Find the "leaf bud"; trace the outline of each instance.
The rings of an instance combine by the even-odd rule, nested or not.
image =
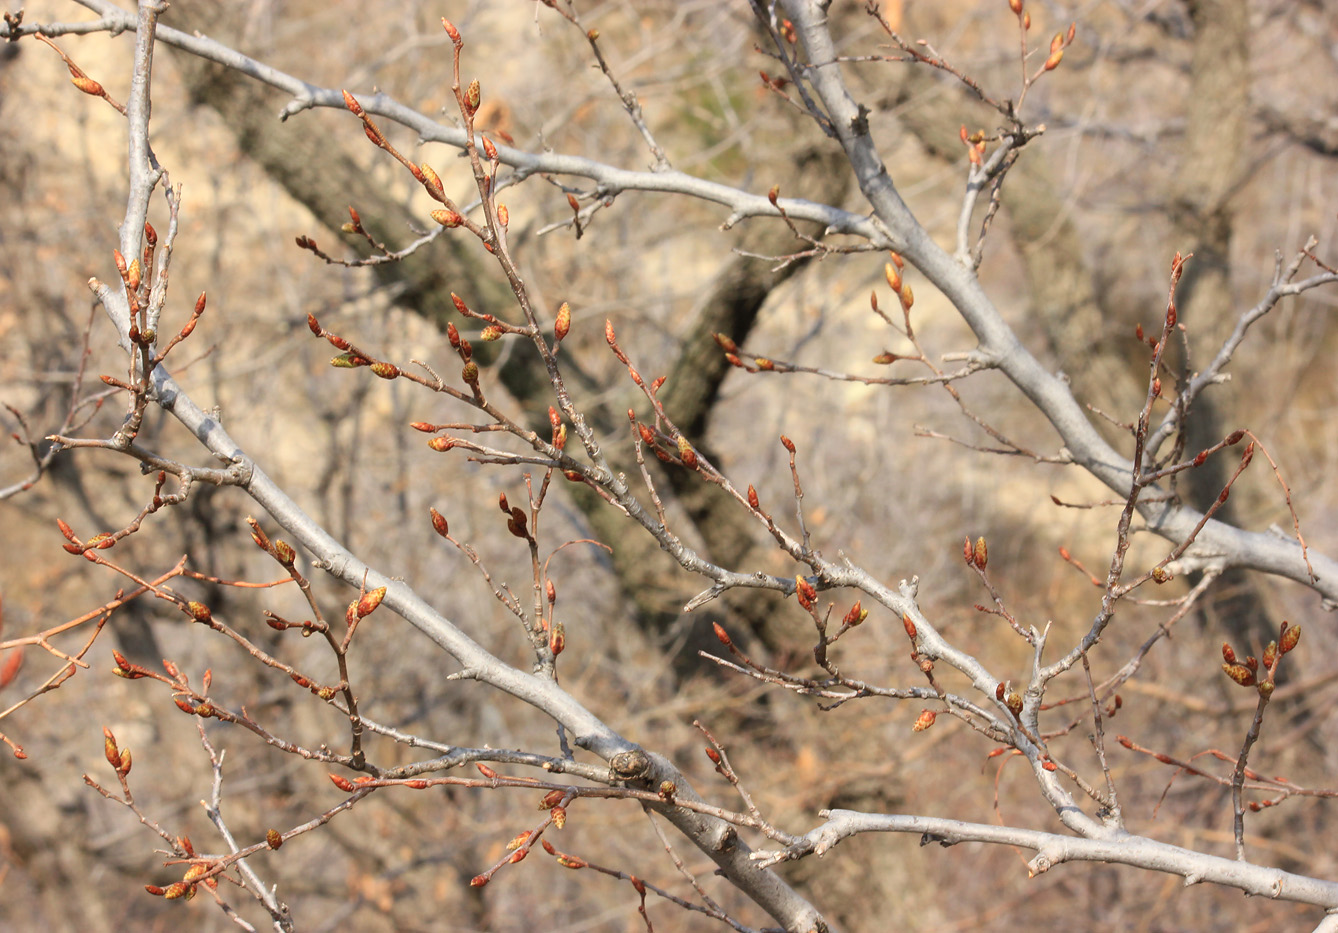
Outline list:
[[[198,601],[189,601],[185,608],[187,612],[196,621],[202,623],[209,623],[212,619],[212,613],[208,606]]]
[[[381,586],[362,594],[356,605],[358,618],[362,618],[369,615],[378,608],[387,592],[387,587]]]
[[[974,562],[977,567],[982,570],[986,569],[988,557],[988,550],[986,540],[983,536],[977,538],[974,547]]]
[[[383,361],[379,361],[372,364],[370,368],[373,373],[380,378],[388,380],[397,378],[400,374],[400,370],[394,364]]]
[[[557,311],[554,330],[556,340],[561,341],[566,337],[570,330],[571,316],[570,308],[568,303],[564,301],[559,307]]]
[[[913,732],[922,732],[927,730],[934,724],[937,714],[935,710],[923,709],[917,718],[913,726]]]
[[[464,225],[464,217],[456,211],[448,209],[438,209],[430,212],[431,218],[440,225],[449,228],[456,228]]]
[[[277,830],[272,828],[266,831],[266,843],[272,849],[276,850],[281,847],[284,841],[282,834]]]
[[[1246,666],[1238,663],[1224,663],[1222,666],[1223,671],[1227,676],[1238,684],[1246,687],[1254,685],[1256,681],[1255,677],[1255,673]]]
[[[1279,640],[1279,650],[1281,654],[1285,654],[1294,649],[1299,641],[1301,633],[1300,625],[1290,625],[1284,621]]]
[[[897,293],[901,292],[903,285],[901,274],[895,265],[889,262],[885,266],[885,277],[891,289]],[[963,134],[966,129],[963,126]]]
[[[423,185],[430,195],[439,202],[445,203],[444,188],[438,175],[426,162],[418,166],[423,178]]]
[[[913,640],[917,637],[918,631],[914,622],[908,613],[903,613],[902,620],[905,631],[908,637]]]
[[[481,88],[479,80],[476,78],[471,81],[466,90],[464,96],[464,102],[469,115],[473,115],[479,108],[481,101]]]

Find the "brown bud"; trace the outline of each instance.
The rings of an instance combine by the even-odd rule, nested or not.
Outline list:
[[[1015,717],[1019,717],[1023,707],[1023,699],[1021,695],[1016,692],[1013,692],[1008,694],[1005,700],[1005,704]]]
[[[778,205],[777,204],[779,193],[779,184],[772,186],[768,193],[768,201],[774,206]]]
[[[182,882],[175,882],[163,890],[163,897],[167,899],[176,899],[184,897],[193,892],[194,889],[192,885]]]
[[[1272,668],[1278,657],[1278,645],[1276,641],[1270,641],[1263,652],[1262,661],[1263,666],[1267,669]]]
[[[1284,621],[1279,640],[1279,649],[1280,653],[1285,654],[1294,649],[1299,641],[1301,630],[1299,625],[1290,625]]]
[[[749,505],[752,509],[757,510],[760,508],[760,500],[756,490],[752,484],[749,484],[747,492],[747,500]]]
[[[470,887],[481,887],[487,884],[490,879],[485,875],[480,874],[472,878],[470,882]]]
[[[283,540],[277,540],[274,545],[274,552],[276,557],[282,565],[290,567],[294,564],[296,555],[293,547]]]
[[[1261,697],[1268,699],[1274,691],[1276,685],[1274,681],[1270,679],[1261,682],[1257,684],[1256,689]]]
[[[362,594],[356,605],[357,616],[361,618],[370,615],[381,603],[387,591],[386,587],[382,586]]]
[[[520,833],[509,841],[506,846],[506,851],[516,851],[527,843],[532,835],[531,831],[527,830]]]
[[[354,784],[349,780],[341,775],[335,774],[330,774],[329,777],[338,789],[345,792],[352,792],[354,789]]]
[[[913,732],[923,732],[930,728],[934,723],[936,719],[937,713],[932,710],[926,709],[921,711],[913,726]]]
[[[854,604],[843,619],[843,624],[850,627],[857,626],[866,620],[869,612],[861,606],[861,601],[857,599],[856,603]]]
[[[784,435],[780,435],[780,440],[785,449],[793,455],[796,451],[796,447],[792,440],[788,437]]]
[[[208,606],[198,601],[190,601],[185,608],[195,621],[203,623],[209,623],[212,619],[212,613]]]
[[[680,435],[677,439],[677,446],[679,455],[685,467],[692,470],[698,469],[698,457],[688,440]]]
[[[1237,662],[1237,657],[1231,645],[1224,642],[1222,645],[1222,653],[1224,661],[1229,664],[1233,664]]]
[[[379,361],[372,364],[370,368],[372,372],[380,378],[389,380],[397,378],[401,371],[393,364],[383,361]]]
[[[498,775],[494,770],[487,765],[481,762],[479,762],[475,765],[482,775],[489,780],[496,779]]]
[[[432,450],[439,452],[445,452],[451,449],[455,446],[455,440],[446,436],[438,436],[429,440],[428,445]]]
[[[1154,581],[1159,584],[1163,584],[1173,579],[1173,575],[1163,566],[1155,566],[1151,572],[1151,576]]]
[[[107,761],[114,768],[119,767],[120,761],[120,751],[117,745],[114,735],[109,728],[103,727],[104,739],[104,754]]]
[[[988,550],[986,540],[983,536],[977,538],[974,547],[974,562],[977,567],[982,570],[986,569],[988,557]]]
[[[885,351],[872,358],[872,363],[879,365],[889,365],[901,358],[896,354],[889,351]]]
[[[556,657],[562,653],[565,647],[565,627],[561,621],[557,621],[553,626],[549,634],[548,647],[551,654]]]
[[[476,362],[471,360],[464,365],[461,377],[464,382],[473,388],[477,388],[479,379],[479,368]]]
[[[489,137],[483,135],[482,142],[486,157],[491,161],[496,162],[498,159],[498,153],[495,145]],[[489,182],[486,178],[484,181],[485,185]],[[499,220],[500,218],[500,210],[499,212]]]
[[[1255,673],[1246,666],[1238,663],[1224,663],[1222,666],[1223,671],[1227,676],[1240,685],[1248,687],[1254,685],[1256,681]]]
[[[114,766],[120,776],[125,777],[130,772],[132,765],[132,755],[129,749],[122,750],[119,763]]]
[[[539,806],[539,810],[550,810],[561,803],[565,796],[565,792],[560,790],[552,790],[545,795]]]
[[[1243,439],[1246,432],[1243,430],[1237,429],[1230,434],[1225,440],[1226,446],[1233,446]]]
[[[554,330],[556,340],[561,341],[566,337],[570,330],[571,316],[570,308],[568,302],[563,302],[559,307],[557,311]]]
[[[734,339],[725,334],[716,332],[712,335],[715,342],[719,347],[727,353],[737,353],[738,347]]]
[[[964,540],[963,555],[965,560],[968,565],[974,566],[975,558],[973,545],[968,535]]]
[[[282,834],[277,830],[272,828],[266,831],[266,841],[269,847],[276,850],[281,847],[284,841]]]

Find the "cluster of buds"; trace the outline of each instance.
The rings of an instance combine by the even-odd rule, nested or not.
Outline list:
[[[104,727],[104,754],[106,759],[116,772],[119,778],[124,780],[132,768],[132,758],[130,750],[119,748],[113,733],[109,728]]]
[[[968,131],[965,125],[961,125],[959,129],[959,137],[961,141],[967,148],[969,162],[975,166],[982,166],[986,145],[986,138],[983,130],[977,130],[972,133]]]
[[[904,313],[908,313],[914,303],[914,293],[909,283],[905,282],[902,275],[905,263],[903,258],[897,252],[890,252],[890,262],[886,263],[884,269],[885,277],[889,286],[898,297]]]
[[[1301,633],[1300,627],[1283,620],[1280,626],[1278,639],[1270,641],[1263,651],[1262,662],[1253,656],[1248,656],[1241,660],[1229,643],[1223,643],[1222,648],[1223,663],[1222,670],[1232,680],[1243,687],[1255,687],[1263,698],[1271,695],[1275,687],[1276,670],[1283,656],[1292,651],[1297,646]]]

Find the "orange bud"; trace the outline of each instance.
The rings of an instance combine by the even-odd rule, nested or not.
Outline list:
[[[497,778],[497,773],[487,765],[481,762],[479,762],[475,765],[483,776],[491,780]]]
[[[554,331],[556,340],[561,341],[566,337],[570,330],[571,316],[570,308],[568,303],[564,301],[560,306],[557,311]]]
[[[902,278],[899,271],[896,266],[888,262],[885,266],[885,277],[891,289],[895,292],[900,293],[903,285]]]
[[[1044,70],[1050,71],[1057,67],[1063,58],[1064,52],[1063,48],[1058,48],[1049,55],[1044,64]]]
[[[109,728],[103,727],[104,739],[104,754],[108,762],[114,768],[119,767],[120,761],[120,752],[115,739],[114,735]]]
[[[712,334],[713,339],[718,346],[727,353],[737,353],[738,347],[734,339],[725,334],[716,332]]]
[[[1222,645],[1222,653],[1224,661],[1229,664],[1236,663],[1237,657],[1231,645],[1224,642]]]
[[[1301,633],[1300,625],[1290,625],[1284,621],[1279,642],[1279,649],[1282,654],[1286,654],[1295,648],[1299,640]]]
[[[453,42],[457,44],[461,43],[461,36],[458,30],[453,23],[443,17],[441,20],[443,27]]]
[[[914,302],[914,293],[909,283],[904,283],[900,292],[901,303],[904,310],[909,310],[912,306]]]
[[[419,172],[423,177],[422,182],[424,187],[433,198],[439,202],[445,203],[444,188],[438,174],[426,163],[419,165]]]
[[[380,378],[390,380],[398,377],[401,371],[393,364],[383,361],[379,361],[372,364],[370,368],[372,372]]]
[[[791,439],[785,435],[781,435],[780,440],[782,444],[789,453],[793,454],[797,451],[795,445]]]
[[[480,332],[479,339],[483,342],[491,342],[500,339],[504,333],[501,327],[496,325],[489,325]]]
[[[934,723],[936,719],[937,713],[932,710],[926,709],[921,711],[913,726],[913,732],[923,732],[930,728]]]
[[[508,226],[509,220],[509,209],[504,205],[499,205],[497,208],[497,218],[502,227]],[[495,158],[495,149],[491,157]]]
[[[464,217],[454,210],[442,209],[430,211],[430,215],[434,221],[443,226],[449,228],[453,228],[461,226],[464,222]]]
[[[777,205],[779,190],[779,184],[772,186],[768,193],[768,200],[773,206]]]
[[[917,627],[911,618],[908,613],[904,613],[902,619],[904,628],[907,635],[910,639],[916,639],[918,632]]]
[[[974,565],[975,559],[973,545],[968,535],[964,540],[963,553],[965,561],[969,565]]]
[[[988,549],[985,537],[978,537],[974,546],[974,562],[977,567],[982,570],[986,569],[988,557]]]
[[[383,586],[364,593],[356,604],[357,617],[362,618],[368,616],[380,605],[387,591],[387,587]]]
[[[749,505],[752,509],[757,510],[760,508],[760,500],[756,490],[752,484],[750,484],[747,491],[747,500]]]
[[[476,78],[471,81],[466,90],[464,96],[464,103],[469,114],[476,112],[481,102],[481,88],[479,80]]]
[[[1021,14],[1023,10],[1023,0],[1008,0],[1010,10],[1015,14]]]
[[[354,789],[354,784],[349,780],[341,775],[335,774],[330,774],[329,777],[338,789],[345,792],[352,792]]]
[[[86,76],[72,76],[72,83],[81,91],[92,96],[102,97],[105,96],[104,88],[96,81]]]
[[[688,440],[680,435],[677,439],[677,446],[679,454],[684,466],[690,469],[694,470],[698,469],[698,457]]]
[[[1222,668],[1224,673],[1239,685],[1248,687],[1254,685],[1256,681],[1255,674],[1249,667],[1238,663],[1223,663]]]
[[[208,606],[198,601],[190,601],[185,608],[195,621],[203,623],[211,622],[212,614]]]

